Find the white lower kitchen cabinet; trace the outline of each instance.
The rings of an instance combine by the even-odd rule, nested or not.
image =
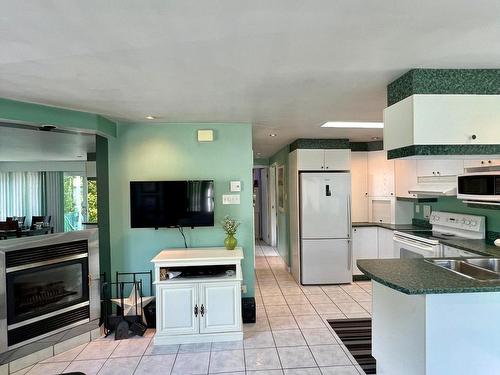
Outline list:
[[[471,252],[453,247],[445,245],[442,246],[443,250],[443,256],[446,257],[481,257],[481,255]]]
[[[206,248],[204,249],[176,249],[164,250],[151,261],[155,264],[156,308],[157,329],[154,340],[155,345],[192,343],[243,340],[241,308],[241,283],[242,279],[241,262],[243,255],[242,249],[228,250],[221,248]],[[168,277],[173,272],[181,272],[181,274],[173,278]]]
[[[377,227],[354,227],[353,230],[352,242],[353,260],[353,275],[361,275],[363,274],[358,268],[356,264],[357,260],[362,259],[378,259],[378,243],[377,238],[378,234]]]
[[[394,258],[394,249],[393,232],[392,230],[379,227],[378,230],[378,237],[377,235],[378,243],[378,258]]]

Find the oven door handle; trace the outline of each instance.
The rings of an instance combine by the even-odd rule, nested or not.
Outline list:
[[[423,245],[420,242],[407,239],[403,239],[403,238],[398,236],[394,236],[393,238],[394,242],[399,244],[411,246],[417,248],[421,250],[430,251],[433,249],[434,245]]]

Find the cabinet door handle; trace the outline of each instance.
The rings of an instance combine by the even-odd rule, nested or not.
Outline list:
[[[198,315],[198,308],[197,303],[194,308],[194,313],[196,318]]]
[[[202,303],[200,310],[201,315],[203,318],[205,311],[205,309],[203,304]]]

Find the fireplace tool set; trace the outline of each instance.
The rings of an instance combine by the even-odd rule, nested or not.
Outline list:
[[[106,337],[113,332],[115,332],[115,340],[128,339],[131,332],[134,335],[143,336],[148,326],[144,323],[143,316],[143,307],[149,303],[155,297],[143,297],[142,292],[142,280],[137,281],[105,282],[102,285],[102,292],[104,319],[104,332]],[[125,296],[124,292],[129,286],[131,291],[128,297]],[[117,298],[113,298],[113,290],[115,290]]]

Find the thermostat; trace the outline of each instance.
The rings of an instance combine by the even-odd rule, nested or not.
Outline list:
[[[230,184],[230,191],[233,192],[240,192],[241,190],[241,182],[239,181],[231,181]]]

